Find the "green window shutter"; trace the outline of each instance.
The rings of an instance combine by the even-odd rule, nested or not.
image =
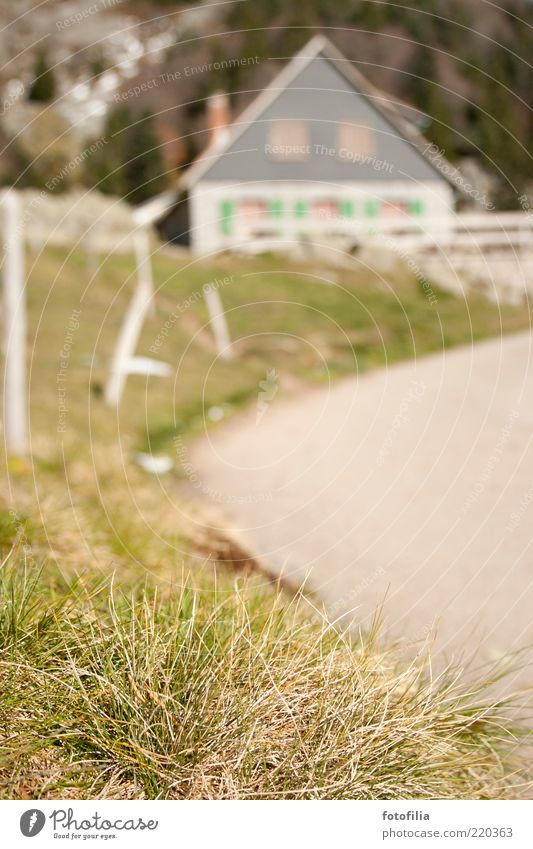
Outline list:
[[[304,218],[307,214],[307,204],[303,201],[297,201],[294,206],[294,213],[297,218]]]
[[[227,200],[223,200],[220,205],[220,219],[219,224],[221,232],[226,235],[230,235],[232,231],[233,218],[235,205],[234,202]]]
[[[421,215],[423,212],[423,204],[420,199],[416,199],[410,203],[410,210],[413,215]]]
[[[365,204],[365,213],[367,217],[377,217],[379,210],[379,205],[378,201],[374,200],[367,200]]]
[[[342,216],[350,218],[354,216],[354,203],[350,200],[344,200],[340,202],[340,211]]]
[[[277,218],[282,217],[283,213],[283,202],[279,200],[275,200],[270,202],[269,208],[269,212],[271,216]]]

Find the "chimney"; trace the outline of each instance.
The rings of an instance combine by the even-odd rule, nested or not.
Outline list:
[[[207,117],[208,145],[213,145],[218,147],[226,141],[229,135],[230,113],[229,99],[226,93],[222,92],[217,92],[209,97],[207,104]]]

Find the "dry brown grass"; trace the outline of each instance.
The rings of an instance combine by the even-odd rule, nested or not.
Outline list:
[[[284,595],[242,579],[194,580],[195,587],[174,586],[162,593],[153,581],[118,588],[109,581],[99,584],[81,579],[65,581],[53,566],[40,572],[13,552],[2,570],[3,611],[0,621],[0,676],[2,680],[0,779],[4,798],[326,798],[330,799],[499,798],[522,794],[526,780],[523,766],[514,754],[519,740],[506,703],[490,701],[486,678],[468,687],[452,669],[432,679],[428,657],[406,664],[393,649],[380,648],[375,638],[355,644],[334,631],[301,595],[289,602]]]

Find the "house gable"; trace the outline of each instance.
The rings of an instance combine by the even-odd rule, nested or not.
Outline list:
[[[358,182],[409,181],[415,182],[447,181],[423,154],[424,140],[415,131],[408,128],[399,113],[374,89],[323,39],[316,39],[297,56],[272,84],[232,126],[232,139],[220,150],[206,150],[204,157],[192,166],[186,184],[191,185],[200,180],[207,182],[306,181]],[[285,138],[288,144],[292,135],[299,141],[297,147],[304,155],[285,158],[273,152],[273,140]],[[347,139],[355,140],[357,144],[346,144]]]

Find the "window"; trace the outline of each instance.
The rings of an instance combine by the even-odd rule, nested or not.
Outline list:
[[[270,159],[277,161],[286,161],[291,162],[304,161],[310,157],[311,151],[307,125],[302,121],[283,120],[271,123],[268,132],[268,142],[266,146],[266,152]]]
[[[348,161],[357,161],[360,157],[371,156],[375,155],[375,138],[373,128],[353,124],[343,123],[338,126],[338,140],[337,149],[339,158]]]
[[[336,200],[322,199],[314,201],[312,209],[313,217],[321,219],[337,219],[339,211],[339,206]]]
[[[404,216],[409,213],[409,206],[408,202],[397,200],[389,200],[382,203],[382,212],[385,217],[392,218]]]
[[[260,199],[248,198],[249,199],[244,199],[239,202],[238,213],[239,217],[253,217],[260,218],[266,216],[268,207],[266,202]]]

